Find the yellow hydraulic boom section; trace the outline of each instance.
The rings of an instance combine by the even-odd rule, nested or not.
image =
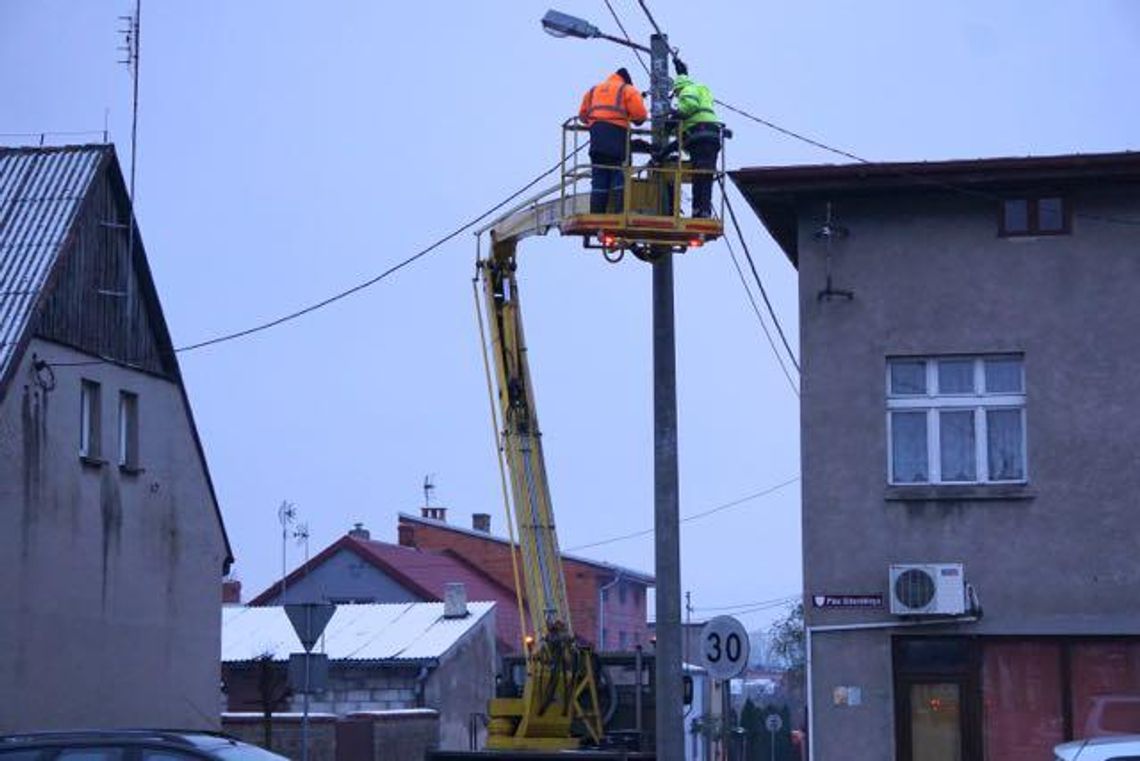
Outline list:
[[[516,249],[520,239],[557,228],[565,235],[580,235],[588,248],[601,248],[612,262],[627,248],[644,257],[657,245],[685,249],[719,237],[723,230],[719,219],[692,219],[679,215],[683,186],[691,182],[694,171],[679,159],[663,165],[624,167],[626,194],[621,208],[605,214],[589,214],[589,192],[580,192],[577,184],[589,176],[589,165],[579,163],[581,127],[564,124],[562,176],[558,185],[531,198],[490,225],[491,255],[477,261],[483,307],[489,331],[489,373],[493,371],[497,394],[493,404],[499,450],[509,475],[508,522],[517,526],[522,582],[529,619],[523,632],[527,658],[526,680],[520,697],[495,697],[490,703],[487,748],[507,750],[559,750],[602,742],[604,718],[599,699],[597,658],[592,649],[574,636],[552,507],[524,335],[516,273]],[[671,197],[668,204],[658,203],[662,193]],[[660,214],[659,208],[673,208],[673,214]]]

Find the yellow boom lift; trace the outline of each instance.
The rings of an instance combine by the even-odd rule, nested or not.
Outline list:
[[[623,167],[626,190],[621,208],[605,214],[589,214],[589,164],[578,160],[585,147],[584,128],[570,121],[563,125],[561,176],[559,184],[525,201],[480,232],[490,231],[491,252],[477,261],[476,299],[512,546],[517,532],[519,552],[512,558],[526,661],[526,677],[520,695],[493,698],[490,703],[487,748],[502,750],[561,750],[602,743],[605,729],[599,697],[599,665],[594,650],[574,634],[546,472],[534,393],[528,366],[516,272],[518,242],[529,235],[543,235],[556,228],[564,235],[581,236],[585,248],[600,249],[609,261],[616,262],[627,249],[648,260],[660,246],[682,251],[719,237],[724,232],[719,219],[681,216],[682,187],[691,184],[695,171],[682,161],[683,137],[678,134],[679,154],[671,162]],[[662,207],[674,210],[671,214],[660,214]]]

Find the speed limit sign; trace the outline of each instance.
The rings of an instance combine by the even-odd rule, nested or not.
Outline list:
[[[728,616],[719,616],[707,622],[701,632],[701,665],[705,667],[712,678],[722,680],[731,679],[743,672],[748,662],[750,650],[749,638],[742,624],[735,618]]]

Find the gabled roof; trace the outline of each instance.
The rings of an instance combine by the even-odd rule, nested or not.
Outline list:
[[[494,607],[492,602],[468,602],[468,616],[457,618],[444,618],[444,603],[419,602],[415,603],[339,605],[336,609],[314,651],[325,654],[333,661],[429,660],[441,657],[481,623]],[[288,661],[289,655],[304,650],[282,606],[266,607],[229,607],[222,610],[221,661],[228,663],[252,661],[266,653],[276,661]]]
[[[289,574],[285,580],[287,587],[294,585],[316,568],[344,549],[353,553],[399,583],[403,587],[426,600],[443,601],[446,583],[464,583],[468,600],[512,602],[515,593],[500,584],[491,577],[453,553],[428,551],[345,535]],[[252,599],[249,606],[265,606],[278,595],[280,584],[279,580]]]
[[[619,574],[626,580],[640,583],[649,586],[655,586],[655,576],[636,570],[563,552],[561,555],[564,560],[582,564],[611,575]],[[440,520],[413,515],[401,512],[398,516],[399,521],[417,523],[446,530],[487,541],[509,546],[510,542],[506,538],[495,536],[486,532],[463,528]]]
[[[825,200],[844,196],[924,192],[959,192],[985,200],[989,194],[1032,186],[1045,185],[1062,188],[1089,182],[1140,182],[1140,152],[1125,151],[1099,154],[1074,154],[1033,157],[1007,157],[926,162],[894,162],[746,167],[729,173],[736,185],[793,264],[798,262],[798,234],[795,204],[809,199]]]
[[[65,148],[13,149],[0,147],[0,399],[6,387],[22,346],[26,341],[32,319],[89,188],[111,149],[107,146],[81,146]]]
[[[34,332],[36,318],[51,294],[53,281],[73,250],[76,227],[98,177],[106,175],[121,206],[126,208],[128,224],[136,224],[113,145],[107,144],[92,145],[18,148],[0,147],[0,402],[4,399],[20,359]],[[132,266],[135,270],[162,361],[179,392],[225,546],[223,573],[228,573],[234,557],[202,445],[146,259],[146,254],[136,227]],[[104,359],[111,364],[124,364],[111,359]]]

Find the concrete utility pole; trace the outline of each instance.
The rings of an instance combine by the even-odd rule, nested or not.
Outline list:
[[[668,246],[654,246],[652,271],[654,400],[654,435],[656,622],[655,674],[656,678],[655,720],[657,761],[684,761],[684,738],[679,517],[679,496],[673,278],[672,252]],[[670,101],[669,49],[666,35],[656,34],[651,37],[651,109],[654,148],[660,150],[668,141],[665,124]],[[671,197],[662,181],[658,213],[671,213]]]

